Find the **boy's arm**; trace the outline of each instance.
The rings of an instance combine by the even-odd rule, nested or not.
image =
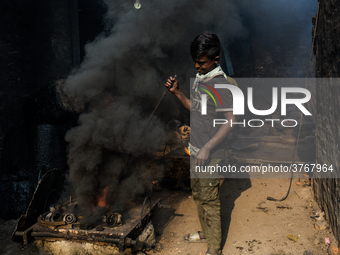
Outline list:
[[[190,99],[184,95],[182,91],[179,88],[179,83],[177,79],[170,76],[165,85],[169,90],[169,91],[173,93],[185,108],[189,111],[190,111]]]
[[[228,120],[228,123],[226,124],[221,125],[220,129],[217,132],[200,150],[196,158],[195,164],[198,165],[204,165],[205,161],[209,159],[210,155],[210,151],[217,145],[227,137],[234,127],[230,127],[231,119],[234,123],[236,121],[236,117],[234,116],[232,111],[228,111],[230,112],[226,112],[223,114],[226,120]]]

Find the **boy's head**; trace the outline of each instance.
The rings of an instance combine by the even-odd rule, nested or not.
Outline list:
[[[192,43],[190,49],[190,55],[192,56],[196,68],[200,74],[204,74],[210,71],[215,68],[218,61],[219,61],[220,47],[220,43],[219,39],[216,35],[209,32],[204,32],[196,37]]]
[[[190,53],[193,59],[205,55],[212,60],[217,56],[219,56],[220,52],[220,42],[218,36],[207,31],[197,36],[191,44],[190,51]]]

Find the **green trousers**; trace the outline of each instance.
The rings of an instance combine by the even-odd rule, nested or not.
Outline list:
[[[212,178],[191,178],[191,186],[193,198],[197,207],[198,215],[202,229],[206,237],[208,245],[208,248],[212,248],[217,250],[221,250],[222,229],[221,231],[221,219],[220,204],[219,191],[220,179]],[[222,159],[211,159],[209,165],[215,165],[219,163]]]

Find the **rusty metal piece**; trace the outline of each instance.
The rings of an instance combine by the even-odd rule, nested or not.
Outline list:
[[[114,213],[109,215],[106,217],[105,223],[109,226],[111,227],[121,225],[123,224],[122,217],[122,215],[118,213]]]
[[[52,222],[44,220],[45,219],[41,216],[39,216],[38,219],[38,224],[49,228],[51,229],[55,229],[59,226],[65,225],[67,224],[63,221],[50,221]]]
[[[51,222],[57,222],[61,221],[62,217],[62,214],[58,212],[54,212],[53,214],[52,212]]]
[[[77,221],[76,217],[72,214],[65,214],[63,219],[65,223],[70,224],[72,224],[76,222]]]
[[[44,218],[45,221],[52,222],[52,218],[51,220],[52,216],[52,210],[50,213],[46,214],[46,216]]]
[[[33,226],[32,226],[24,231],[15,231],[13,235],[14,236],[22,238],[24,246],[25,245],[27,245],[32,239],[32,235],[31,235],[33,231]]]

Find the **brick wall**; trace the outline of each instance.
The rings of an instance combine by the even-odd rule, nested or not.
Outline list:
[[[325,164],[329,165],[332,164],[335,171],[339,171],[340,157],[340,150],[339,146],[340,140],[340,84],[333,79],[326,82],[317,82],[316,90],[317,100],[316,148],[316,157],[317,163]],[[316,78],[329,77],[339,77],[340,71],[340,1],[330,0],[319,1],[319,14],[316,32],[314,52],[316,56]],[[340,179],[331,179],[317,178],[313,180],[313,188],[316,199],[322,210],[324,210],[332,228],[333,232],[340,242]]]

